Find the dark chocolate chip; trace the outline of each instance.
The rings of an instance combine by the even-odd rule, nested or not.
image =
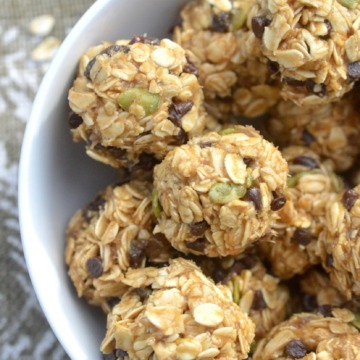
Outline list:
[[[199,76],[199,72],[197,66],[192,62],[188,56],[186,56],[187,62],[183,69],[183,72],[195,75],[197,77]]]
[[[319,37],[324,40],[328,40],[330,37],[332,29],[332,25],[331,23],[327,18],[326,20],[325,18],[324,23],[327,29],[327,34],[322,36]]]
[[[293,163],[297,165],[301,165],[311,169],[318,168],[319,166],[317,162],[317,161],[310,157],[306,156],[297,156],[293,161]]]
[[[159,233],[150,238],[145,245],[144,250],[146,257],[149,262],[151,262],[155,259],[158,259],[160,254],[164,254],[169,253],[171,246],[163,234]]]
[[[314,136],[309,132],[305,129],[302,134],[302,139],[307,146],[310,146],[315,140]]]
[[[181,128],[179,128],[179,133],[175,136],[176,144],[181,145],[186,144],[188,141],[188,134]]]
[[[89,259],[88,259],[86,263],[86,267],[88,272],[91,277],[95,278],[99,278],[103,273],[103,267],[101,259],[97,257],[93,257]]]
[[[152,292],[152,291],[150,287],[147,287],[143,288],[136,288],[135,290],[140,299],[141,302],[143,302],[149,297]]]
[[[68,117],[68,122],[70,129],[75,129],[79,127],[83,122],[83,120],[81,116],[73,112],[70,112],[69,119]]]
[[[350,189],[346,191],[345,191],[342,198],[342,202],[345,208],[349,211],[351,211],[352,208],[359,197],[359,195],[354,189]]]
[[[302,299],[301,297],[303,310],[307,312],[311,312],[318,308],[318,305],[316,297],[313,295],[307,294],[303,294]]]
[[[267,308],[267,305],[262,293],[261,290],[256,290],[254,294],[254,296],[251,308],[254,310],[262,310]]]
[[[133,172],[139,170],[143,170],[147,171],[152,170],[154,166],[158,164],[160,162],[154,155],[145,153],[142,153],[139,157],[139,161],[136,163],[129,163],[128,168],[130,172]]]
[[[332,317],[332,312],[333,308],[332,305],[327,304],[321,305],[320,305],[317,311],[325,317]]]
[[[262,207],[261,193],[259,189],[260,188],[253,187],[249,189],[243,199],[247,201],[252,201],[254,204],[256,210],[259,211],[263,208]]]
[[[328,267],[332,267],[334,263],[334,259],[332,255],[330,254],[328,254],[326,258],[326,264]]]
[[[306,345],[300,340],[296,339],[295,340],[291,340],[286,346],[285,351],[286,355],[292,357],[290,358],[296,359],[304,357],[307,353],[307,349]]]
[[[358,61],[348,64],[347,69],[348,76],[353,79],[359,79],[360,77],[360,61]]]
[[[117,297],[109,297],[111,298],[107,298],[106,301],[109,306],[111,309],[117,305],[120,301],[121,300]]]
[[[289,77],[286,77],[284,80],[285,83],[291,86],[300,87],[300,86],[304,86],[305,84],[305,82],[304,81]]]
[[[253,17],[251,22],[252,24],[252,29],[254,33],[255,37],[259,38],[261,39],[264,33],[265,29],[265,27],[269,26],[271,22],[272,21],[264,16],[256,16],[258,17]]]
[[[278,194],[273,192],[273,197],[274,197],[272,201],[270,206],[272,211],[277,211],[281,209],[286,203],[287,200],[285,196],[281,194]]]
[[[109,353],[111,354],[103,354],[103,360],[117,360],[115,354],[113,353]]]
[[[191,110],[193,106],[193,102],[191,101],[181,101],[173,100],[172,104],[170,105],[168,110],[169,114],[169,120],[173,122],[176,126],[181,127],[181,120],[183,116]]]
[[[269,61],[268,63],[268,67],[271,73],[274,74],[278,73],[280,69],[280,67],[278,63],[274,61]]]
[[[212,147],[212,145],[216,144],[216,142],[210,141],[206,142],[199,143],[200,148],[203,148]]]
[[[308,91],[320,97],[324,97],[326,94],[326,85],[322,83],[320,84],[317,83],[312,80],[306,80],[305,84]]]
[[[204,220],[203,221],[189,224],[190,230],[191,235],[196,236],[202,236],[205,232],[210,227],[208,223]]]
[[[96,57],[94,57],[94,58],[90,60],[86,67],[84,71],[84,75],[90,82],[91,80],[90,73],[92,68],[94,65],[96,61]]]
[[[105,147],[106,151],[107,151],[114,157],[118,159],[122,160],[126,158],[126,150],[110,146],[112,147]]]
[[[243,159],[243,163],[244,162],[246,166],[250,166],[253,161],[253,159],[251,158],[244,157]]]
[[[125,351],[121,349],[116,349],[115,352],[115,356],[118,358],[122,358],[128,356],[128,353]]]
[[[160,41],[158,38],[148,37],[147,34],[142,34],[144,35],[134,35],[132,39],[130,40],[129,45],[135,44],[136,43],[140,43],[152,45],[160,45]]]
[[[138,268],[140,267],[145,256],[143,249],[135,244],[136,245],[132,245],[129,251],[129,258],[130,266],[134,268]]]
[[[229,26],[231,21],[232,16],[231,13],[227,12],[222,12],[218,14],[215,14],[213,17],[211,29],[212,30],[216,32],[226,32],[229,30]]]
[[[296,242],[297,244],[305,246],[309,244],[312,240],[312,238],[311,234],[309,230],[305,228],[297,228],[294,233],[293,236],[292,240]]]
[[[188,241],[185,242],[187,247],[188,248],[195,251],[203,253],[207,244],[207,240],[205,238],[201,238],[192,242]]]

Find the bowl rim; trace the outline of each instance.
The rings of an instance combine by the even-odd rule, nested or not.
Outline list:
[[[50,90],[59,69],[72,48],[78,41],[79,36],[100,10],[114,0],[96,0],[85,12],[79,19],[65,38],[40,84],[33,103],[30,115],[25,129],[20,153],[18,179],[18,203],[20,234],[25,260],[32,285],[43,312],[53,332],[67,354],[69,355],[73,352],[71,349],[71,342],[65,335],[57,325],[57,319],[54,313],[50,309],[47,297],[36,279],[35,272],[35,265],[36,259],[32,256],[31,245],[35,235],[32,231],[31,220],[28,216],[31,211],[32,207],[29,200],[30,189],[27,185],[27,180],[30,169],[29,162],[34,135],[38,132],[40,124],[41,113],[44,103],[45,94]]]

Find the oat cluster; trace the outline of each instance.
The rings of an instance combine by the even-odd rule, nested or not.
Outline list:
[[[71,217],[67,226],[65,259],[69,275],[79,297],[102,309],[107,317],[105,336],[99,347],[105,360],[276,360],[360,360],[360,108],[359,104],[360,54],[360,0],[189,0],[182,5],[170,39],[158,39],[146,34],[94,45],[81,56],[75,80],[68,94],[71,111],[68,121],[73,141],[83,141],[88,157],[116,169],[118,181],[106,187]]]

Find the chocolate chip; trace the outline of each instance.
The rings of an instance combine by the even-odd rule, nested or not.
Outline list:
[[[253,159],[251,158],[244,157],[243,159],[243,163],[244,162],[246,166],[250,166],[253,161]]]
[[[111,298],[107,298],[106,301],[109,306],[111,309],[117,305],[120,301],[121,300],[117,297],[109,297]]]
[[[274,197],[272,201],[270,206],[272,211],[277,211],[281,209],[286,203],[287,200],[285,196],[281,194],[276,194],[278,193],[273,192],[273,195]]]
[[[228,31],[231,20],[231,13],[227,12],[222,12],[218,14],[215,14],[213,17],[211,29],[212,30],[216,32],[226,32]]]
[[[204,220],[203,221],[189,224],[190,229],[190,233],[194,236],[202,236],[205,232],[210,227],[208,223]]]
[[[192,108],[193,106],[193,102],[191,101],[181,101],[173,100],[172,104],[170,105],[168,110],[169,112],[169,120],[173,122],[176,126],[181,127],[181,123],[180,121],[185,114],[189,112]]]
[[[312,93],[320,97],[324,97],[326,94],[326,85],[322,83],[320,84],[317,83],[312,80],[306,80],[305,85],[307,90]]]
[[[207,142],[199,143],[199,147],[202,148],[213,147],[211,146],[217,143],[213,141],[211,141]]]
[[[326,258],[326,264],[328,267],[332,267],[334,263],[334,260],[332,255],[330,254],[328,254]]]
[[[111,354],[103,354],[103,360],[117,360],[115,354],[113,353],[109,353]]]
[[[133,243],[128,253],[129,257],[130,266],[134,268],[138,268],[140,267],[145,256],[145,254],[142,248],[136,244]]]
[[[316,297],[313,295],[307,294],[303,294],[302,299],[302,304],[303,310],[307,312],[311,312],[318,308],[318,305]]]
[[[286,346],[285,351],[286,355],[292,357],[290,358],[296,359],[304,357],[307,353],[307,349],[306,346],[301,340],[295,339],[296,340],[291,340]]]
[[[321,314],[325,317],[332,317],[332,309],[333,309],[332,305],[326,304],[319,306],[318,311]]]
[[[315,140],[314,136],[309,132],[305,129],[302,134],[302,139],[307,146],[310,146]]]
[[[144,287],[146,288],[136,288],[135,290],[140,299],[141,302],[143,302],[151,295],[152,291],[153,290],[149,287]]]
[[[319,166],[317,162],[312,158],[305,156],[297,156],[293,161],[293,163],[297,165],[301,165],[311,169],[318,168]]]
[[[254,33],[255,37],[259,38],[261,39],[264,33],[265,29],[265,27],[269,26],[271,22],[272,21],[264,16],[256,16],[258,17],[253,17],[251,22],[252,24],[252,29]]]
[[[147,171],[152,170],[154,166],[158,164],[160,162],[154,155],[145,153],[142,153],[139,157],[139,161],[136,163],[129,163],[128,166],[129,171],[132,172],[139,170],[143,170]]]
[[[262,207],[261,193],[259,189],[260,188],[253,187],[249,189],[243,199],[247,201],[252,201],[254,204],[256,210],[259,211],[263,208]]]
[[[147,33],[142,35],[134,35],[132,39],[130,40],[129,45],[135,44],[136,43],[140,43],[152,45],[160,45],[160,41],[158,38],[148,37]]]
[[[297,244],[305,246],[309,244],[312,240],[312,238],[311,234],[309,230],[305,228],[297,228],[294,233],[292,238],[293,242],[294,240]]]
[[[327,34],[322,36],[319,37],[324,40],[328,40],[330,37],[332,29],[332,25],[331,23],[327,18],[326,20],[325,18],[324,23],[327,29]]]
[[[89,259],[88,259],[86,263],[86,266],[87,270],[91,277],[95,278],[99,278],[103,273],[103,267],[101,259],[97,257],[93,257]]]
[[[278,63],[274,61],[269,61],[268,63],[268,67],[271,73],[274,74],[278,73],[280,69],[280,67]]]
[[[286,77],[284,80],[285,83],[291,86],[300,87],[300,86],[304,86],[305,84],[305,82],[301,80],[296,79],[294,78]]]
[[[188,141],[188,134],[181,128],[179,128],[179,133],[175,136],[176,144],[181,145],[186,144]]]
[[[197,66],[190,60],[188,56],[186,56],[187,62],[188,63],[184,66],[183,71],[185,73],[187,73],[195,75],[197,78],[199,75],[199,74]]]
[[[347,69],[348,76],[353,79],[359,79],[360,77],[360,61],[358,61],[348,64]]]
[[[112,146],[103,146],[103,145],[99,143],[95,145],[94,148],[95,149],[101,152],[105,152],[118,159],[122,160],[126,158],[126,150],[122,149]]]
[[[201,238],[192,242],[188,241],[185,242],[187,247],[188,248],[195,251],[203,253],[207,244],[207,240],[205,238]]]
[[[144,250],[146,257],[149,262],[151,262],[155,259],[159,259],[159,255],[169,253],[171,246],[164,235],[160,233],[159,234],[155,234],[152,238],[151,237],[145,245]]]
[[[87,65],[84,72],[84,75],[87,79],[91,81],[90,72],[96,61],[97,56],[105,54],[106,55],[110,57],[114,55],[116,53],[121,51],[122,52],[126,54],[131,50],[128,46],[120,45],[111,45],[102,51],[91,60]]]
[[[352,208],[359,197],[359,195],[354,189],[350,189],[346,191],[345,191],[342,198],[342,202],[345,208],[349,211],[351,211]]]
[[[115,356],[118,358],[122,358],[128,356],[128,353],[125,351],[121,349],[116,349],[115,352]]]
[[[254,296],[251,308],[252,309],[257,311],[258,310],[262,310],[267,308],[267,305],[264,298],[262,293],[261,290],[256,290],[254,294]]]
[[[73,112],[70,112],[69,119],[68,117],[68,122],[70,129],[75,129],[79,127],[83,122],[83,120],[81,116]]]

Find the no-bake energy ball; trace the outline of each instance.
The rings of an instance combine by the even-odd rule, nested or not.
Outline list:
[[[186,142],[188,138],[201,133],[205,126],[205,116],[203,108],[203,93],[196,77],[189,69],[185,51],[178,45],[167,39],[159,40],[136,35],[131,41],[119,41],[114,44],[107,43],[91,48],[81,57],[78,76],[69,92],[69,104],[76,116],[71,117],[69,121],[74,141],[86,141],[87,154],[97,160],[115,167],[130,166],[139,162],[149,162],[151,158],[161,160],[170,149]]]
[[[290,359],[317,360],[327,360],[350,359],[357,360],[359,356],[360,335],[356,327],[351,324],[354,319],[354,314],[348,310],[342,309],[333,309],[333,317],[325,317],[319,314],[302,313],[293,315],[289,320],[282,323],[273,328],[265,338],[259,342],[252,360],[286,360]]]
[[[355,296],[360,296],[360,232],[360,185],[352,189],[346,190],[338,200],[328,204],[326,215],[326,226],[320,238],[319,249],[323,267],[330,273],[330,277],[332,284],[338,288],[343,295],[350,299]]]
[[[235,1],[223,0],[197,0],[188,2],[181,11],[179,25],[175,27],[174,36],[174,41],[178,43],[184,48],[190,50],[192,54],[191,59],[198,69],[199,81],[203,84],[207,110],[217,118],[225,119],[232,114],[241,115],[252,118],[262,115],[272,106],[276,103],[280,96],[280,89],[277,82],[272,77],[273,72],[266,59],[260,51],[260,42],[250,30],[254,4],[257,0],[239,0]]]
[[[287,199],[285,206],[272,216],[272,225],[273,235],[259,244],[260,250],[266,260],[271,266],[273,273],[282,279],[288,279],[307,270],[312,265],[320,263],[320,259],[317,253],[318,239],[321,232],[324,227],[326,206],[329,202],[334,201],[343,189],[343,183],[327,164],[321,162],[319,156],[309,149],[299,146],[291,146],[282,150],[282,155],[288,164],[290,176],[287,183],[287,187],[284,193]]]
[[[171,251],[169,243],[158,235],[154,237],[152,233],[154,222],[151,206],[151,184],[147,182],[132,181],[130,183],[118,186],[109,186],[83,209],[76,212],[70,221],[67,232],[66,262],[69,267],[69,275],[80,297],[85,297],[90,304],[101,306],[105,313],[109,311],[112,303],[119,301],[119,297],[126,291],[127,287],[123,282],[124,272],[129,268],[143,267],[147,264],[164,263],[168,261]]]
[[[269,233],[271,214],[281,208],[286,200],[282,194],[286,185],[288,166],[278,150],[251,127],[238,126],[192,139],[188,144],[179,147],[167,154],[163,162],[155,167],[154,176],[155,197],[157,202],[159,222],[154,231],[156,233],[163,233],[175,248],[184,253],[191,253],[213,257],[239,254],[245,250],[249,245]]]
[[[232,302],[230,293],[220,286],[216,286],[213,282],[203,275],[199,268],[192,262],[180,258],[170,262],[170,266],[165,268],[150,268],[131,270],[127,273],[125,282],[132,288],[122,297],[120,304],[116,305],[108,316],[107,331],[106,336],[101,345],[101,351],[106,354],[113,353],[118,358],[126,358],[135,360],[146,359],[166,360],[171,359],[245,359],[250,349],[250,345],[254,337],[254,325],[248,317]]]
[[[286,101],[279,102],[277,106],[272,109],[269,120],[267,122],[267,130],[274,143],[281,146],[294,145],[300,145],[307,146],[323,158],[332,160],[335,170],[340,171],[348,170],[354,163],[360,152],[360,148],[358,145],[358,139],[360,135],[360,121],[358,100],[357,93],[352,93],[336,103],[328,103],[312,107],[305,107],[297,106],[290,101]]]
[[[299,105],[312,105],[337,100],[350,90],[355,82],[360,76],[360,54],[358,45],[360,37],[358,16],[359,8],[357,1],[337,0],[312,1],[302,0],[257,0],[258,8],[256,16],[252,18],[252,29],[257,37],[261,39],[263,54],[273,62],[278,64],[279,75],[284,85],[281,94],[284,99],[293,101]]]

